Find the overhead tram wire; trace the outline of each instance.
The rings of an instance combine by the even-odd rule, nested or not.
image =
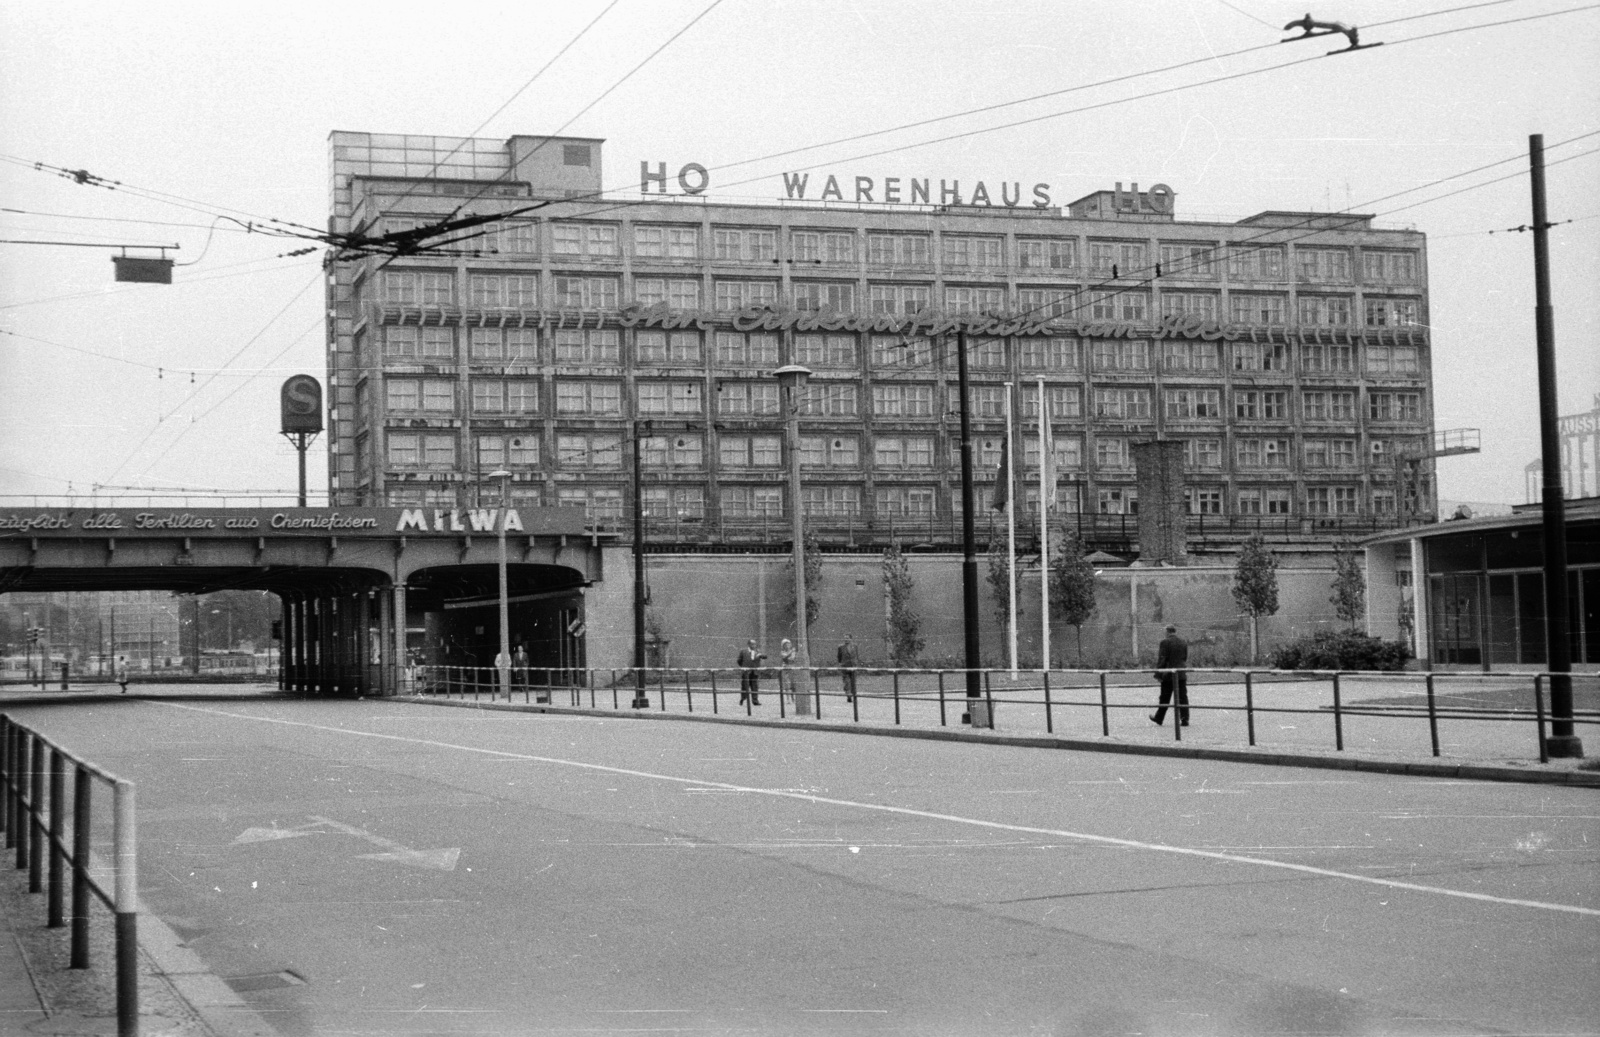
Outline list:
[[[108,288],[11,303],[0,304],[0,311],[44,304],[90,298],[109,298],[143,290],[147,286],[135,284],[119,288]],[[175,281],[171,287],[179,287],[244,276],[295,270],[295,265],[276,267],[269,271],[255,270],[237,270],[233,273],[216,273],[202,277],[186,278]],[[301,252],[296,251],[214,268],[219,271],[269,262],[276,259],[296,256]]]

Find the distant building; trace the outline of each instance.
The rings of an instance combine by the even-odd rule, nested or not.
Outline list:
[[[1594,398],[1594,409],[1586,413],[1563,416],[1558,419],[1558,432],[1563,496],[1568,499],[1577,498],[1600,497],[1600,394]],[[1525,501],[1530,504],[1539,503],[1543,500],[1543,479],[1542,460],[1536,459],[1525,466]]]
[[[330,489],[334,504],[457,505],[497,499],[489,471],[510,469],[515,501],[583,506],[597,524],[617,524],[630,512],[632,421],[658,422],[642,439],[651,539],[730,543],[784,537],[789,507],[775,367],[796,362],[814,371],[802,415],[803,509],[823,540],[875,543],[894,537],[949,544],[961,526],[955,319],[967,329],[978,492],[987,504],[1002,452],[1005,382],[1018,384],[1018,462],[1026,480],[1039,466],[1037,378],[1044,377],[1061,506],[1092,526],[1138,510],[1134,444],[1155,438],[1181,442],[1190,533],[1260,524],[1369,531],[1434,512],[1431,479],[1397,497],[1398,458],[1425,450],[1434,432],[1425,235],[1377,227],[1364,215],[1270,211],[1236,222],[1178,221],[1170,188],[1100,190],[1060,208],[1044,186],[959,184],[924,178],[857,178],[850,201],[833,177],[785,175],[786,200],[765,205],[711,202],[690,193],[704,186],[705,170],[643,164],[640,198],[601,198],[601,140],[578,138],[468,139],[336,131],[330,138],[332,231],[400,232],[451,217],[550,203],[408,257],[340,260],[330,267],[328,336]],[[1025,483],[1021,503],[1037,502],[1037,483]]]

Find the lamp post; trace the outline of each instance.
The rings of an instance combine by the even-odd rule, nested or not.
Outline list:
[[[634,591],[633,596],[634,618],[634,658],[635,694],[631,707],[635,709],[649,708],[649,700],[646,692],[645,597],[646,593],[644,551],[644,526],[642,490],[643,436],[651,427],[650,422],[636,420],[633,427],[633,529]]]
[[[498,686],[509,702],[511,698],[510,672],[511,668],[510,650],[506,523],[509,506],[509,485],[512,475],[507,469],[497,469],[488,476],[499,481],[500,497],[497,526],[498,552],[498,633],[499,651],[495,661],[498,672]]]
[[[775,370],[785,402],[789,459],[789,472],[796,626],[796,659],[798,666],[794,688],[794,707],[796,715],[811,714],[809,662],[805,575],[805,556],[801,492],[799,419],[800,397],[811,372],[803,365],[789,364]]]

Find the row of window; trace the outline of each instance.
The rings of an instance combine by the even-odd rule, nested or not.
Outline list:
[[[724,520],[781,520],[785,515],[785,491],[781,486],[761,485],[720,486],[715,497]],[[707,516],[707,490],[699,486],[644,486],[640,501],[648,518],[659,521],[703,521]],[[900,519],[934,519],[941,491],[935,486],[897,485],[876,487],[871,496],[874,517],[880,521]],[[814,518],[865,519],[865,487],[850,485],[806,486],[801,492],[803,514]],[[621,521],[624,516],[624,490],[619,486],[557,486],[552,504],[584,508],[593,521]],[[1298,495],[1302,516],[1354,516],[1360,514],[1361,488],[1354,485],[1306,486]],[[1246,487],[1233,490],[1233,514],[1241,516],[1291,516],[1297,494],[1289,487]],[[1131,486],[1098,487],[1093,500],[1080,503],[1072,486],[1059,489],[1056,502],[1071,513],[1086,505],[1099,514],[1138,514],[1138,491]],[[395,486],[387,490],[387,499],[394,506],[447,506],[455,504],[455,489],[447,486]],[[1223,514],[1227,490],[1217,485],[1186,488],[1185,504],[1190,515]],[[1369,491],[1371,512],[1378,515],[1395,514],[1395,491],[1376,488]],[[519,485],[511,493],[514,503],[540,505],[547,500],[542,488]],[[1037,488],[1022,492],[1018,505],[1031,511],[1039,504]],[[992,487],[975,487],[978,508],[987,511],[992,500]],[[951,493],[952,512],[961,506],[958,491]]]
[[[1351,437],[1304,437],[1300,445],[1303,470],[1391,466],[1401,445],[1391,440],[1371,439],[1364,458],[1359,439]],[[555,466],[563,470],[622,470],[626,439],[618,432],[570,431],[555,436]],[[385,459],[390,469],[456,469],[458,438],[451,433],[389,432]],[[483,434],[474,438],[476,471],[488,471],[501,466],[535,468],[544,467],[540,437],[533,434]],[[871,466],[877,471],[927,470],[936,467],[936,440],[933,436],[892,435],[874,437]],[[705,439],[696,433],[640,437],[644,464],[651,470],[704,470],[706,463]],[[728,434],[719,436],[715,447],[721,470],[783,467],[781,437],[774,435]],[[805,468],[853,470],[863,467],[858,436],[801,436],[800,461]],[[1234,468],[1241,470],[1289,470],[1294,445],[1288,437],[1235,436],[1232,441]],[[1223,468],[1224,442],[1220,436],[1183,439],[1186,470],[1219,471]],[[1133,465],[1132,441],[1126,437],[1099,436],[1093,447],[1095,469],[1127,469]],[[1051,437],[1052,461],[1060,469],[1081,469],[1084,465],[1083,438],[1071,435]],[[996,437],[975,438],[973,463],[981,472],[993,473],[1002,461],[1003,439]],[[1036,470],[1039,464],[1039,437],[1023,436],[1017,438],[1023,469]],[[959,443],[949,442],[947,463],[952,470],[959,466]]]
[[[847,229],[790,229],[787,256],[781,255],[777,228],[713,226],[706,249],[699,225],[632,225],[632,255],[644,259],[738,263],[776,263],[785,258],[796,263],[853,265],[862,254],[871,266],[931,268],[935,242],[932,233],[866,231],[863,253],[861,233]],[[1149,276],[1158,262],[1161,276],[1213,279],[1223,268],[1233,280],[1288,281],[1290,252],[1282,244],[1150,243],[1091,239],[1083,246],[1077,237],[1017,237],[1012,243],[1015,266],[1027,270],[1083,270],[1098,276]],[[1351,283],[1358,263],[1364,283],[1418,284],[1419,254],[1414,250],[1296,245],[1292,252],[1293,274],[1300,281],[1315,283]],[[624,229],[616,223],[555,221],[550,224],[550,255],[558,257],[613,259],[623,256]],[[1006,268],[1006,236],[940,233],[938,254],[942,267],[995,270]],[[538,255],[538,223],[513,220],[491,225],[473,247],[484,252],[517,255]],[[416,229],[424,220],[392,217],[384,222],[386,232]]]
[[[1016,313],[1040,317],[1075,317],[1099,321],[1148,321],[1153,313],[1151,292],[1143,290],[1080,289],[1075,286],[1019,287],[1013,308],[1008,287],[947,285],[942,290],[943,313]],[[1160,317],[1191,317],[1215,324],[1219,320],[1248,325],[1288,325],[1291,299],[1286,293],[1230,291],[1225,299],[1219,292],[1162,290],[1159,309]],[[1366,327],[1408,327],[1420,323],[1420,298],[1363,296],[1358,309],[1353,295],[1303,294],[1295,296],[1293,312],[1300,326],[1349,327],[1358,313]],[[524,310],[540,307],[538,274],[476,273],[467,275],[466,302],[475,308]],[[447,306],[456,304],[454,276],[447,273],[389,270],[382,274],[381,300],[387,304],[405,306]],[[553,274],[553,307],[571,309],[617,309],[621,303],[621,280],[615,276]],[[703,310],[703,282],[697,278],[633,277],[632,302],[692,311]],[[855,312],[862,299],[854,282],[791,282],[785,302],[795,310]],[[715,279],[712,283],[712,310],[734,311],[753,306],[778,307],[782,293],[779,280]],[[867,313],[907,315],[933,307],[934,286],[926,284],[868,284],[865,298]]]
[[[932,419],[960,411],[959,388],[947,385],[940,408],[938,387],[930,383],[875,383],[867,394],[871,416],[888,419]],[[388,414],[455,415],[458,381],[446,378],[390,377],[385,380],[385,403]],[[624,417],[623,384],[616,380],[558,379],[555,384],[555,413],[562,416]],[[480,378],[470,381],[472,414],[540,414],[539,380]],[[643,416],[702,416],[706,411],[702,381],[640,381],[635,384],[636,414]],[[730,417],[777,416],[780,412],[779,386],[771,381],[718,381],[715,413]],[[1144,386],[1111,386],[1092,389],[1088,416],[1099,420],[1147,422],[1155,418],[1155,391]],[[859,418],[863,387],[845,382],[812,382],[801,393],[799,410],[804,417]],[[1218,421],[1224,419],[1223,390],[1212,388],[1167,388],[1159,394],[1162,416],[1169,421]],[[1290,421],[1291,392],[1277,389],[1233,389],[1226,415],[1237,421]],[[1358,414],[1355,389],[1302,390],[1299,419],[1310,422],[1354,422]],[[1367,390],[1365,416],[1371,422],[1419,422],[1424,418],[1421,392]],[[1086,416],[1081,386],[1045,383],[1045,403],[1052,419],[1079,420]],[[969,415],[982,420],[1005,417],[1005,386],[969,386]],[[1038,392],[1027,386],[1018,395],[1017,415],[1025,419],[1038,415]],[[358,398],[358,421],[368,421],[364,392]]]
[[[1141,339],[1090,339],[1089,356],[1095,371],[1120,373],[1150,370],[1157,356],[1171,372],[1220,373],[1225,370],[1249,373],[1291,371],[1295,347],[1286,343],[1224,342],[1170,340],[1157,344]],[[633,361],[639,364],[700,365],[706,360],[707,341],[717,366],[739,368],[775,366],[780,362],[780,336],[768,333],[638,330],[633,332]],[[967,343],[967,362],[974,370],[1008,370],[1013,349],[1022,371],[1083,371],[1082,340],[1068,337],[1020,336],[1011,347],[1003,337],[970,336]],[[1413,345],[1299,344],[1300,369],[1308,374],[1354,373],[1358,354],[1368,375],[1421,376],[1423,363],[1421,348]],[[537,328],[472,327],[463,329],[469,361],[490,364],[533,365],[541,362]],[[383,326],[383,359],[392,362],[453,363],[456,350],[456,330],[449,327]],[[623,357],[623,334],[616,329],[555,329],[547,334],[554,363],[621,366]],[[854,334],[795,334],[792,361],[815,369],[859,369],[861,356],[860,338]],[[930,339],[888,335],[866,336],[867,357],[873,370],[932,369],[940,355]]]

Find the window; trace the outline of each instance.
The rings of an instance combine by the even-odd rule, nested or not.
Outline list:
[[[1256,294],[1230,293],[1230,318],[1234,323],[1279,325],[1285,323],[1285,296],[1273,294]]]
[[[906,234],[868,233],[868,264],[878,266],[927,268],[931,265],[930,236],[925,234]]]
[[[641,330],[636,332],[635,343],[638,362],[661,364],[691,364],[697,366],[702,363],[701,334],[697,331],[675,331]]]
[[[839,417],[852,417],[858,414],[858,388],[854,383],[838,382],[810,382],[802,392],[799,405],[799,414],[806,416]]]
[[[1142,243],[1120,242],[1101,242],[1091,241],[1088,245],[1090,272],[1098,276],[1132,277],[1145,275],[1148,263],[1146,246]]]
[[[447,327],[421,328],[421,359],[425,362],[448,362],[454,358],[454,330]]]
[[[1138,513],[1137,490],[1132,488],[1106,488],[1098,490],[1097,499],[1098,514],[1125,514],[1134,515]]]
[[[1421,397],[1420,393],[1394,392],[1370,392],[1368,396],[1369,403],[1368,414],[1369,419],[1375,421],[1421,421]]]
[[[931,288],[926,285],[897,285],[871,284],[869,288],[869,308],[872,313],[909,315],[929,308],[931,304]]]
[[[1000,268],[1003,264],[1002,238],[997,237],[983,237],[952,235],[941,235],[942,245],[942,259],[945,267]]]
[[[704,440],[700,435],[672,434],[655,436],[642,436],[639,441],[641,457],[647,468],[699,469],[704,467]]]
[[[469,329],[469,356],[472,361],[485,362],[503,362],[505,358],[505,343],[503,329],[496,327],[474,327]]]
[[[1017,243],[1019,268],[1031,270],[1074,270],[1077,265],[1076,239],[1051,238],[1047,239],[1036,239],[1018,238]]]
[[[861,488],[856,486],[813,486],[802,489],[803,514],[828,517],[847,517],[858,516],[861,511]]]
[[[791,237],[791,256],[796,262],[836,264],[847,264],[855,262],[855,234],[851,232],[794,230]]]
[[[1006,289],[998,287],[981,287],[947,286],[945,290],[945,311],[951,313],[996,313],[1004,311],[1006,307]]]
[[[967,358],[969,366],[974,369],[1003,369],[1007,368],[1004,338],[971,336],[967,342]]]
[[[1329,441],[1324,439],[1306,439],[1303,445],[1304,463],[1307,468],[1325,468],[1330,466]]]
[[[1235,342],[1233,346],[1233,370],[1246,372],[1287,371],[1289,364],[1289,347],[1283,344]]]
[[[618,306],[619,294],[619,283],[616,277],[589,277],[569,275],[556,275],[554,279],[555,303],[558,308],[579,309],[613,309]]]
[[[969,397],[969,414],[971,418],[986,419],[1002,419],[1004,415],[1004,386],[970,386]],[[958,413],[960,408],[959,387],[952,385],[948,389],[948,413]]]
[[[1149,309],[1149,293],[1135,290],[1091,291],[1089,295],[1089,313],[1091,319],[1101,321],[1120,321],[1129,322],[1146,320]]]
[[[724,367],[753,367],[778,366],[779,340],[775,334],[719,331],[716,333],[717,363]]]
[[[1347,248],[1317,248],[1297,246],[1295,251],[1298,280],[1309,282],[1349,282],[1351,278],[1350,254]]]
[[[563,165],[569,166],[588,167],[591,163],[591,150],[588,145],[574,145],[568,144],[563,146]]]
[[[1287,393],[1283,391],[1255,391],[1235,390],[1234,395],[1234,415],[1236,419],[1247,420],[1278,420],[1287,418]]]
[[[1168,389],[1163,391],[1164,401],[1164,414],[1167,420],[1217,420],[1221,418],[1220,401],[1220,389]]]
[[[1350,325],[1351,305],[1350,297],[1340,296],[1315,296],[1301,295],[1298,299],[1298,320],[1301,325],[1338,327]]]
[[[716,261],[740,263],[749,262],[778,262],[777,231],[769,229],[714,227],[712,231],[713,237],[713,256]]]
[[[1098,339],[1093,341],[1092,348],[1094,368],[1098,372],[1114,373],[1129,371],[1148,371],[1150,367],[1150,355],[1149,342],[1145,340],[1124,340]]]
[[[1419,324],[1418,300],[1412,299],[1403,299],[1367,298],[1364,305],[1365,325],[1371,327],[1409,327]]]
[[[634,252],[637,257],[655,259],[685,259],[690,260],[699,258],[699,228],[692,226],[651,226],[639,225],[634,228]]]
[[[1243,515],[1290,515],[1290,491],[1286,489],[1273,489],[1251,488],[1238,490],[1236,498],[1236,513]]]
[[[1330,487],[1308,487],[1306,491],[1306,512],[1312,516],[1351,515],[1357,513],[1357,489],[1352,486],[1334,486]]]
[[[486,252],[504,254],[536,255],[538,251],[538,226],[534,222],[522,220],[508,220],[492,225],[483,238],[483,247]]]
[[[1396,491],[1383,489],[1372,489],[1371,494],[1371,504],[1373,513],[1379,515],[1393,515],[1396,511]]]
[[[1256,280],[1277,281],[1284,280],[1284,254],[1282,246],[1255,246],[1240,244],[1228,246],[1228,273],[1230,278],[1236,280]]]
[[[1413,346],[1366,346],[1365,350],[1366,370],[1369,375],[1415,376],[1420,374],[1420,362],[1418,348]]]
[[[1353,373],[1355,369],[1354,358],[1354,347],[1350,345],[1331,345],[1301,344],[1302,371],[1315,374],[1330,373]]]
[[[719,387],[718,400],[718,414],[734,416],[750,416],[775,415],[779,413],[779,386],[774,382],[722,382]]]
[[[731,311],[756,306],[776,307],[778,300],[778,285],[776,281],[737,281],[719,280],[714,283],[714,309],[721,311]]]
[[[427,413],[444,414],[453,413],[455,409],[455,382],[447,379],[391,379],[386,382],[386,406],[391,411],[419,411]]]
[[[1052,446],[1053,462],[1057,469],[1082,467],[1082,440],[1076,436],[1052,436]],[[1023,466],[1034,471],[1039,467],[1039,440],[1037,436],[1022,438]],[[957,444],[957,454],[959,454],[959,444]],[[958,455],[954,462],[959,463]]]
[[[505,382],[505,412],[511,414],[535,414],[539,412],[539,381],[532,379],[510,379]]]
[[[913,486],[879,486],[876,491],[875,509],[878,518],[931,518],[935,513],[935,491],[933,487]]]
[[[1161,317],[1196,319],[1208,323],[1216,323],[1218,310],[1216,292],[1184,292],[1163,290],[1161,294]]]
[[[1065,287],[1048,288],[1034,287],[1018,288],[1018,307],[1021,316],[1037,319],[1064,317],[1072,316],[1076,308],[1076,289]]]
[[[699,382],[641,382],[636,384],[637,402],[637,413],[641,415],[698,415],[703,413],[702,386]]]
[[[420,382],[415,379],[388,378],[385,384],[386,409],[391,412],[407,412],[420,410]]]
[[[724,486],[720,491],[720,508],[724,519],[764,519],[781,518],[783,514],[783,493],[779,486]]]
[[[817,311],[828,309],[844,312],[852,312],[855,308],[854,284],[844,283],[796,282],[791,285],[794,309],[802,311]]]
[[[419,466],[421,462],[421,448],[419,434],[390,432],[387,438],[387,465],[392,468],[407,468]]]
[[[859,361],[856,336],[847,334],[796,334],[795,339],[795,362],[813,368],[853,369],[859,367]]]
[[[620,469],[622,465],[622,436],[617,433],[564,433],[557,436],[557,459],[560,466],[567,469]]]
[[[1363,279],[1370,283],[1413,284],[1417,282],[1417,253],[1412,251],[1394,251],[1362,250]]]
[[[530,467],[539,465],[540,455],[540,442],[536,435],[488,435],[477,437],[477,464],[482,471],[488,472],[498,468],[510,466]]]
[[[1132,463],[1129,442],[1125,437],[1097,436],[1095,442],[1095,463],[1098,468],[1128,468]]]
[[[933,386],[924,384],[879,384],[872,386],[873,416],[891,418],[924,418],[933,416]]]
[[[1081,352],[1078,340],[1069,338],[1034,336],[1020,338],[1020,365],[1023,370],[1044,371],[1081,371]]]
[[[619,238],[619,229],[616,225],[555,222],[552,226],[552,253],[559,256],[578,256],[611,258],[620,255]]]
[[[1184,440],[1185,460],[1186,467],[1192,469],[1219,469],[1222,465],[1222,442],[1220,438],[1206,437]]]
[[[800,442],[800,461],[803,466],[823,468],[854,468],[860,465],[859,440],[854,436],[802,436]]]
[[[1151,405],[1150,390],[1142,388],[1098,388],[1094,390],[1094,417],[1127,421],[1148,421],[1151,417]]]
[[[901,436],[879,436],[874,443],[874,468],[881,471],[932,468],[934,461],[934,442],[932,437]]]
[[[583,330],[559,328],[553,332],[555,359],[557,364],[598,364],[615,365],[620,363],[620,336],[618,330],[596,329]]]
[[[701,281],[694,279],[635,278],[633,282],[634,292],[634,301],[642,305],[651,306],[665,304],[671,309],[696,310],[701,309]]]
[[[1185,490],[1185,501],[1187,513],[1203,515],[1207,514],[1220,515],[1222,511],[1223,490],[1219,487],[1193,487]]]
[[[1274,438],[1242,437],[1235,440],[1235,462],[1238,466],[1246,468],[1287,468],[1289,463],[1290,440],[1286,439]]]
[[[538,308],[538,276],[529,275],[471,274],[468,279],[470,304],[477,308],[506,309]]]
[[[1168,340],[1165,344],[1165,361],[1167,370],[1175,372],[1201,372],[1214,373],[1220,371],[1220,344],[1215,342],[1176,341]]]
[[[735,468],[756,467],[778,468],[782,465],[781,437],[774,435],[757,435],[753,436],[722,436],[719,443],[719,461],[722,466]]]
[[[457,462],[457,444],[455,435],[437,434],[424,434],[422,438],[423,466],[432,469],[455,469]]]
[[[568,486],[558,488],[558,502],[559,506],[583,508],[586,518],[593,522],[608,521],[620,521],[623,516],[623,494],[620,488],[596,486]]]
[[[1080,387],[1073,385],[1052,385],[1047,383],[1045,387],[1045,400],[1051,419],[1080,419],[1082,415],[1082,399]],[[1038,392],[1036,383],[1032,386],[1024,384],[1019,391],[1021,415],[1026,418],[1036,418],[1038,410]]]
[[[621,383],[612,381],[594,381],[563,379],[556,382],[557,413],[561,415],[590,416],[618,416],[622,415]]]
[[[418,300],[417,274],[410,272],[401,272],[390,270],[383,272],[381,298],[384,303],[394,305],[415,305]]]
[[[1192,278],[1208,278],[1216,276],[1217,258],[1219,250],[1216,245],[1191,243],[1169,244],[1164,243],[1160,247],[1162,275],[1169,277]]]
[[[418,358],[418,329],[411,327],[387,327],[383,329],[384,353],[385,358],[391,360],[414,360]]]
[[[700,487],[648,487],[643,489],[640,501],[643,512],[650,518],[662,520],[697,521],[704,518],[704,490]]]
[[[878,369],[898,367],[927,369],[933,365],[933,343],[927,339],[909,339],[899,336],[874,335],[871,339],[871,360],[873,367]]]

